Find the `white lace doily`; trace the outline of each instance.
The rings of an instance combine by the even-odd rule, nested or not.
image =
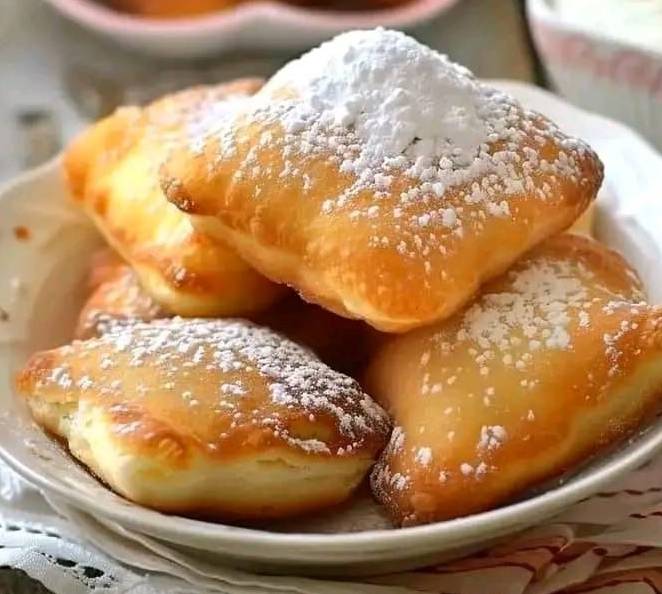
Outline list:
[[[339,594],[405,594],[413,591],[399,586],[337,583],[292,577],[263,577],[221,566],[174,549],[149,537],[132,533],[115,524],[104,524],[58,500],[48,500],[0,461],[0,565],[20,569],[56,594],[87,594],[101,592],[109,594],[209,594],[213,593],[234,594]]]
[[[88,544],[82,542],[77,534],[76,526],[57,515],[40,493],[27,484],[10,470],[4,463],[0,462],[0,566],[6,566],[21,570],[56,594],[87,594],[101,592],[109,594],[188,594],[192,592],[190,584],[174,578],[144,573],[129,569]]]
[[[0,461],[0,565],[20,569],[56,594],[85,594],[102,592],[112,594],[414,594],[443,592],[450,594],[557,594],[575,592],[598,594],[646,594],[662,591],[662,457],[612,485],[609,491],[598,493],[565,511],[549,523],[528,531],[472,557],[418,570],[349,582],[329,581],[287,576],[261,576],[227,567],[194,551],[184,549],[129,531],[107,519],[93,517],[58,499],[47,499],[20,479]]]

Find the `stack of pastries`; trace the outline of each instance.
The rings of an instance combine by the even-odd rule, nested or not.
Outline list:
[[[69,147],[63,163],[72,196],[107,240],[110,250],[92,257],[88,298],[71,344],[33,355],[16,379],[37,423],[66,443],[71,453],[114,491],[140,504],[167,512],[237,521],[275,518],[323,509],[347,500],[365,479],[396,525],[422,524],[479,512],[510,502],[538,484],[562,474],[633,431],[656,414],[662,395],[662,309],[647,304],[638,276],[621,257],[590,237],[590,210],[602,180],[602,164],[590,147],[507,95],[475,79],[470,72],[401,33],[380,30],[345,33],[287,65],[267,82],[248,80],[184,91],[142,108],[124,108],[89,129]]]

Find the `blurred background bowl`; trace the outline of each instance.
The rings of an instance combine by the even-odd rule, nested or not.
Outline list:
[[[632,39],[614,35],[607,31],[602,32],[591,23],[589,17],[582,23],[564,17],[557,0],[527,0],[527,16],[536,48],[552,84],[560,93],[577,105],[622,121],[635,128],[658,148],[662,150],[662,51],[636,41],[636,32]],[[619,19],[617,13],[601,17]],[[658,28],[662,44],[662,19]],[[626,24],[622,24],[622,34],[627,32]],[[605,4],[602,9],[609,11],[609,5]]]
[[[349,11],[304,8],[270,0],[251,2],[200,16],[171,19],[159,19],[143,17],[114,10],[94,0],[45,0],[57,10],[70,19],[127,47],[163,57],[180,58],[200,57],[227,50],[300,50],[314,45],[342,31],[350,29],[380,26],[407,29],[428,20],[453,6],[459,0],[411,0],[390,8]]]

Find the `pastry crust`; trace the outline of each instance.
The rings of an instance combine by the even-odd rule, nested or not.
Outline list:
[[[594,237],[595,222],[596,214],[596,203],[594,202],[589,207],[581,216],[580,218],[575,221],[568,231],[572,233],[583,235],[590,237]]]
[[[366,375],[366,388],[391,414],[395,427],[390,442],[371,475],[373,490],[398,525],[426,523],[476,513],[506,503],[541,482],[560,475],[632,432],[657,411],[662,397],[662,309],[644,304],[640,283],[631,268],[617,254],[588,238],[567,234],[547,241],[498,279],[489,284],[469,306],[445,322],[391,340],[373,360]]]
[[[242,315],[264,309],[281,295],[282,289],[266,280],[223,244],[194,229],[189,220],[166,200],[158,185],[158,168],[173,144],[179,142],[189,129],[199,125],[199,119],[213,112],[231,109],[261,86],[259,80],[247,79],[213,87],[199,87],[166,97],[143,109],[135,107],[122,108],[86,131],[69,147],[65,155],[65,171],[74,198],[81,204],[110,244],[131,264],[148,294],[167,311],[184,316],[217,316]]]
[[[225,519],[253,519],[283,517],[333,505],[347,498],[365,475],[388,437],[389,418],[359,387],[355,381],[328,368],[310,352],[275,333],[247,322],[174,318],[146,323],[116,325],[100,337],[34,355],[17,378],[17,390],[27,401],[37,422],[66,442],[72,454],[113,489],[136,503],[166,512]]]
[[[305,302],[292,293],[265,311],[250,317],[253,322],[269,328],[310,349],[324,362],[336,370],[351,375],[357,372],[364,366],[375,347],[375,332],[361,322],[338,317],[323,308]],[[78,339],[92,338],[107,332],[113,325],[129,321],[149,321],[173,316],[157,304],[141,287],[134,271],[110,250],[105,250],[93,255],[88,282],[91,292],[80,313],[74,337]]]
[[[375,332],[362,322],[339,317],[319,306],[305,302],[296,295],[292,294],[263,313],[254,318],[255,322],[282,334],[294,342],[310,349],[323,361],[335,370],[354,376],[364,368],[372,351]]]
[[[226,242],[265,276],[294,287],[303,297],[341,315],[365,320],[380,331],[403,332],[447,317],[469,300],[481,283],[505,271],[522,254],[546,238],[568,228],[591,203],[602,181],[602,166],[596,154],[583,142],[565,135],[548,119],[519,105],[514,99],[481,83],[457,68],[451,72],[470,88],[489,139],[459,159],[380,154],[380,138],[361,139],[353,129],[319,120],[314,112],[299,123],[291,117],[308,99],[299,89],[309,78],[335,85],[336,79],[327,78],[323,62],[316,71],[297,72],[295,62],[287,67],[289,76],[277,75],[237,112],[209,130],[200,129],[168,158],[162,169],[162,187],[171,202],[190,215],[196,227]],[[420,101],[444,102],[444,97],[420,97]]]
[[[91,292],[79,315],[74,335],[75,339],[86,339],[96,337],[108,331],[113,324],[125,321],[148,321],[171,316],[142,289],[134,271],[109,249],[93,255],[88,283]]]

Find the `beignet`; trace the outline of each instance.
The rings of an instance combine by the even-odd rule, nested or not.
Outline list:
[[[310,349],[323,361],[335,370],[352,375],[360,371],[366,364],[370,354],[374,349],[372,335],[374,331],[363,323],[358,321],[340,317],[319,306],[305,302],[296,295],[292,294],[263,313],[255,317],[254,321],[284,335],[291,340]]]
[[[223,244],[194,229],[187,217],[165,199],[158,182],[158,168],[172,146],[179,142],[206,117],[213,119],[216,112],[231,111],[261,85],[257,80],[244,80],[214,87],[200,87],[166,97],[145,108],[131,107],[121,108],[83,133],[66,151],[64,165],[73,197],[81,204],[110,244],[135,270],[145,290],[157,303],[172,313],[187,316],[219,316],[242,315],[264,309],[280,296],[282,289],[266,280]]]
[[[547,241],[498,279],[487,285],[472,304],[445,322],[390,340],[370,365],[366,378],[367,390],[390,412],[395,427],[390,442],[371,475],[373,491],[397,524],[412,525],[458,517],[489,509],[513,499],[529,488],[561,474],[632,432],[657,411],[662,397],[662,308],[646,305],[637,276],[620,256],[591,239],[568,234]]]
[[[134,270],[114,254],[105,251],[94,255],[90,271],[89,284],[91,292],[79,314],[74,336],[78,339],[85,339],[99,336],[108,330],[113,323],[124,321],[148,321],[171,316],[142,289]]]
[[[250,317],[253,322],[282,334],[294,342],[310,349],[324,362],[337,371],[350,374],[357,372],[367,362],[369,355],[375,348],[373,336],[375,332],[361,322],[339,317],[316,305],[307,303],[292,293],[265,311]],[[173,316],[158,306],[140,286],[137,277],[131,268],[111,252],[105,250],[93,255],[88,282],[91,292],[79,315],[74,337],[80,339],[92,338],[104,333],[114,324],[126,321],[146,321]]]
[[[401,33],[379,30],[345,33],[287,65],[237,111],[195,129],[185,144],[173,151],[161,170],[163,188],[171,202],[190,215],[196,227],[226,242],[266,277],[292,286],[306,298],[344,316],[362,319],[381,331],[401,332],[446,318],[469,300],[482,282],[503,272],[528,249],[571,225],[592,201],[602,180],[602,163],[583,141],[565,135],[548,118],[524,108],[515,99],[475,79],[467,70]]]
[[[590,237],[594,237],[594,233],[596,214],[596,203],[594,202],[589,207],[573,224],[568,230],[571,233],[583,235]]]
[[[17,389],[26,400],[37,422],[67,443],[71,453],[114,490],[136,503],[166,512],[226,519],[274,518],[301,513],[339,503],[348,497],[364,476],[388,437],[389,421],[382,409],[363,393],[355,381],[328,368],[310,352],[275,333],[247,322],[174,318],[144,323],[114,325],[103,336],[34,355],[17,378]]]

